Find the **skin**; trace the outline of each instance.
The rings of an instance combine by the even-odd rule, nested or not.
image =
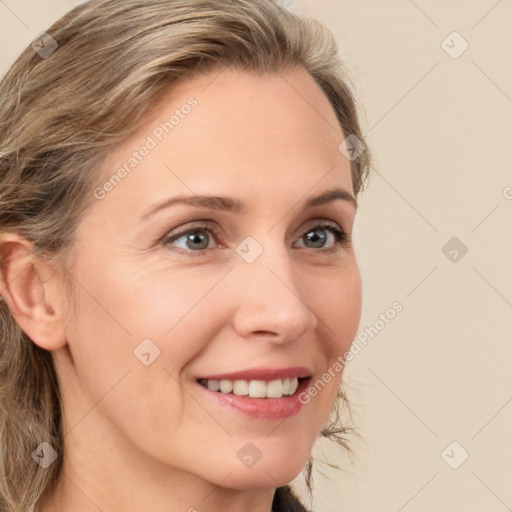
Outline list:
[[[336,187],[353,194],[349,162],[337,147],[345,137],[323,92],[303,69],[264,75],[233,70],[204,74],[175,85],[146,116],[137,130],[111,151],[98,172],[101,185],[146,141],[148,135],[193,95],[199,103],[115,188],[87,209],[78,226],[73,264],[66,267],[75,284],[76,310],[67,317],[59,279],[63,272],[40,260],[21,262],[32,246],[15,234],[1,236],[2,255],[11,262],[2,275],[5,299],[19,324],[37,345],[52,351],[63,396],[65,444],[63,475],[43,512],[135,511],[270,512],[275,487],[288,483],[301,472],[333,405],[341,378],[340,372],[295,416],[276,421],[250,418],[204,398],[194,380],[203,375],[261,367],[307,366],[317,380],[349,347],[357,331],[361,310],[361,281],[352,244],[340,245],[328,229],[319,230],[327,239],[317,247],[304,236],[325,221],[334,222],[350,236],[356,211],[351,202],[340,199],[303,210],[306,199]],[[245,214],[180,204],[164,209],[142,222],[139,217],[155,202],[178,195],[211,194],[236,198],[246,204]],[[163,236],[204,224],[198,220],[208,220],[218,228],[219,235],[202,231],[203,241],[186,243],[186,237],[164,244]],[[134,357],[133,350],[147,337],[160,349],[160,356],[148,367]],[[263,247],[263,253],[250,265],[235,252],[238,245],[250,235]],[[238,459],[237,453],[249,440],[261,451],[261,459],[249,469]]]

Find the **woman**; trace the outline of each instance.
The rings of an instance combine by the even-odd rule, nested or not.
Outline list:
[[[268,0],[120,0],[93,0],[73,9],[23,52],[0,83],[0,256],[1,264],[0,441],[0,510],[5,511],[236,511],[273,512],[305,510],[288,485],[306,465],[310,485],[312,444],[321,434],[346,446],[339,418],[342,359],[356,332],[360,318],[361,282],[351,241],[356,202],[369,170],[369,157],[358,122],[354,100],[342,76],[334,38],[317,23],[295,16]]]

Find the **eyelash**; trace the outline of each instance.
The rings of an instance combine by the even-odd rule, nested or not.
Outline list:
[[[321,248],[315,249],[311,249],[317,252],[330,253],[336,252],[343,247],[348,247],[351,243],[351,236],[341,229],[334,223],[324,221],[303,231],[299,238],[300,239],[310,232],[319,229],[329,230],[335,237],[335,241],[333,247],[326,249]],[[166,246],[184,236],[189,234],[193,234],[199,232],[206,232],[212,235],[216,238],[220,238],[220,230],[214,224],[208,225],[206,220],[204,225],[192,227],[177,233],[171,235],[167,235],[162,239],[162,243]],[[187,254],[195,256],[203,255],[208,249],[195,250],[179,248],[174,248]],[[300,247],[306,250],[307,247]]]

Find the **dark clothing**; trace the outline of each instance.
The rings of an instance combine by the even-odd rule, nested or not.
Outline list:
[[[288,485],[286,485],[276,489],[274,497],[272,504],[272,512],[311,512],[304,508],[304,507]]]

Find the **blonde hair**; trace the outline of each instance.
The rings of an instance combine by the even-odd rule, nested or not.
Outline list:
[[[32,243],[38,255],[55,260],[69,256],[77,223],[85,209],[94,201],[92,191],[98,184],[96,169],[110,147],[130,134],[161,95],[179,80],[215,69],[230,68],[261,72],[276,72],[297,66],[303,68],[311,75],[330,101],[345,135],[353,135],[363,142],[354,99],[346,80],[334,37],[320,23],[289,13],[270,0],[92,0],[71,10],[46,31],[57,46],[50,55],[44,55],[29,46],[19,56],[0,83],[0,232],[16,232]],[[0,508],[3,512],[36,512],[60,474],[62,456],[45,470],[32,460],[31,454],[40,443],[47,442],[61,455],[64,447],[59,388],[51,353],[34,344],[14,320],[5,302],[0,300]],[[358,195],[364,185],[370,166],[370,156],[368,149],[350,162],[354,193]],[[339,423],[340,404],[344,397],[340,390],[332,419],[321,434],[349,449],[344,437],[348,430]],[[312,461],[311,457],[305,469],[307,486],[311,493]],[[291,494],[289,487],[284,485],[281,500]]]

